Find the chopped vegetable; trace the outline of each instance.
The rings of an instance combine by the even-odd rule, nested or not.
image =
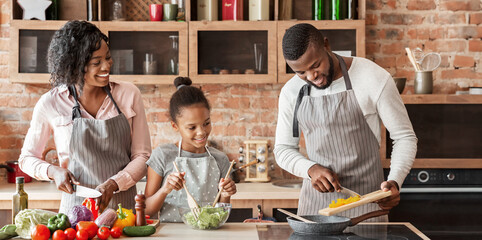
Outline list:
[[[47,226],[52,234],[57,230],[64,230],[71,227],[71,224],[68,218],[65,214],[61,213],[58,214],[52,217],[48,220],[48,224]]]
[[[97,208],[95,199],[89,198],[85,198],[83,202],[82,201],[82,205],[86,207],[92,212],[93,216],[93,220],[96,220],[99,214],[98,208]]]
[[[16,231],[19,236],[23,238],[31,238],[31,232],[34,227],[39,224],[47,225],[49,219],[53,216],[57,215],[57,213],[50,211],[39,209],[24,209],[17,214],[15,218]]]
[[[197,221],[196,219],[191,211],[185,214],[184,215],[188,224],[195,228],[200,229],[213,229],[218,228],[220,224],[224,222],[227,218],[229,212],[224,210],[223,208],[208,206],[203,207],[199,208],[199,212]]]
[[[355,196],[357,197],[350,197],[346,199],[342,199],[342,198],[337,199],[336,201],[336,203],[334,199],[330,205],[329,203],[329,208],[334,208],[342,206],[360,200],[360,196]]]

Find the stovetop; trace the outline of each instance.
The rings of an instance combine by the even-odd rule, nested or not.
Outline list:
[[[383,240],[412,240],[423,239],[405,225],[399,224],[394,225],[390,224],[386,225],[382,224],[373,225],[369,224],[361,224],[353,227],[348,227],[342,234],[321,236],[322,235],[305,235],[294,233],[289,225],[258,225],[257,227],[259,240],[316,240],[320,239],[335,240],[366,240],[370,239]]]

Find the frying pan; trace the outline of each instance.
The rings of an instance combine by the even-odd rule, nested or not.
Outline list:
[[[371,218],[380,216],[385,215],[390,212],[386,210],[379,210],[377,211],[370,212],[354,218],[350,218],[338,216],[309,215],[301,216],[307,219],[316,222],[314,223],[309,223],[303,222],[292,217],[287,217],[288,222],[293,231],[299,234],[309,234],[328,235],[332,235],[341,233],[349,226],[353,226],[364,220]]]

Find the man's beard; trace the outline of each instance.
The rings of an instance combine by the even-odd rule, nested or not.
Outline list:
[[[329,72],[327,77],[326,75],[326,84],[322,86],[321,87],[314,84],[310,81],[306,80],[307,83],[314,87],[318,89],[325,89],[329,87],[333,81],[334,69],[334,65],[332,57],[327,53],[327,54],[329,61],[330,66],[329,67]]]

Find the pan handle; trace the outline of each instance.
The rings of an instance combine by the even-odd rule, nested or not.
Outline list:
[[[380,216],[385,215],[389,213],[389,210],[376,210],[378,211],[373,211],[362,215],[357,217],[351,218],[350,222],[348,226],[353,226],[367,219]]]

